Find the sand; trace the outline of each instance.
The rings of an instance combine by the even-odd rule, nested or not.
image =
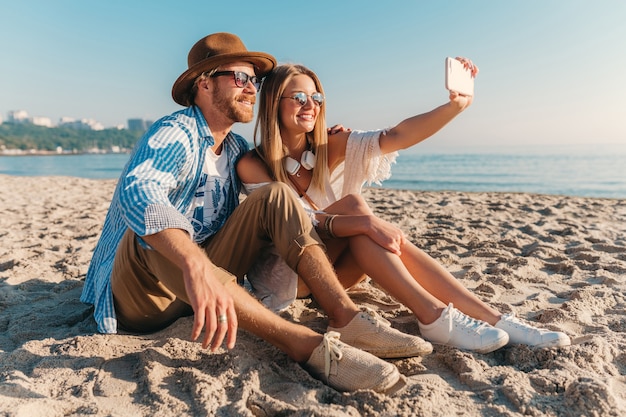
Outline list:
[[[274,347],[241,330],[234,350],[211,353],[189,339],[191,318],[183,318],[164,331],[149,335],[98,335],[90,307],[79,302],[84,279],[116,181],[58,177],[0,177],[0,415],[5,416],[443,416],[599,416],[626,415],[626,200],[500,193],[416,192],[368,188],[365,194],[378,214],[400,225],[411,240],[431,254],[480,297],[503,312],[513,311],[520,317],[548,328],[564,330],[574,341],[570,347],[533,349],[523,346],[510,346],[486,355],[438,346],[427,357],[393,360],[410,384],[394,397],[371,392],[339,393],[314,379]],[[414,316],[370,282],[350,292],[356,304],[376,307],[397,329],[418,332]],[[326,326],[324,315],[312,300],[300,300],[283,315],[321,332]]]

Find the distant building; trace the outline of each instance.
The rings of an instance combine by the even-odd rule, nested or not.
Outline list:
[[[92,130],[103,130],[104,126],[99,122],[92,119],[86,119],[76,120],[72,118],[66,117],[62,117],[59,122],[59,126],[73,128],[73,129]]]
[[[8,117],[7,121],[13,123],[26,123],[30,122],[28,114],[25,110],[17,110],[13,111],[9,111],[8,113]]]
[[[50,118],[37,116],[32,118],[32,124],[39,126],[48,127],[52,127],[52,122]]]
[[[128,119],[128,130],[133,131],[140,131],[144,132],[145,131],[152,125],[153,121],[146,120],[142,119]]]

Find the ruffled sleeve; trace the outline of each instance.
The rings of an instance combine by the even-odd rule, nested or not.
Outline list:
[[[391,177],[391,166],[396,160],[399,152],[394,152],[387,154],[382,154],[379,142],[380,135],[386,133],[387,129],[368,131],[352,131],[347,141],[345,162],[335,169],[331,176],[331,183],[336,195],[342,197],[349,194],[360,194],[364,184],[370,185],[375,184],[379,185],[385,180]]]

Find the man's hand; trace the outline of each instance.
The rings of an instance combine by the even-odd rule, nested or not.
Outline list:
[[[175,294],[190,304],[194,312],[194,320],[191,337],[193,341],[198,339],[204,327],[205,333],[202,343],[203,348],[210,346],[214,352],[222,343],[227,334],[227,346],[230,350],[235,346],[238,323],[233,298],[225,287],[214,274],[217,267],[212,263],[203,250],[190,239],[187,233],[179,229],[167,229],[152,235],[145,236],[144,240],[151,246],[181,269],[183,276],[185,294]]]
[[[222,343],[228,333],[227,346],[230,350],[235,346],[238,322],[233,300],[223,284],[213,276],[213,266],[205,256],[203,260],[198,258],[199,264],[193,266],[187,270],[183,270],[185,288],[191,305],[194,311],[194,321],[192,329],[192,340],[197,340],[204,326],[205,333],[202,343],[203,348],[211,347],[211,351],[215,351]]]

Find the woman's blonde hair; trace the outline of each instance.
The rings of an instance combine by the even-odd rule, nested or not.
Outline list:
[[[324,94],[322,85],[315,73],[302,65],[292,64],[283,64],[273,69],[264,80],[261,88],[258,115],[254,130],[254,144],[257,153],[269,168],[270,174],[274,180],[289,184],[289,177],[284,165],[284,159],[288,154],[288,150],[282,140],[280,133],[280,101],[287,84],[295,75],[306,75],[312,79],[318,92]],[[327,149],[328,139],[325,118],[325,105],[322,103],[313,131],[307,134],[307,140],[311,147],[312,152],[316,155],[316,162],[310,187],[322,191],[325,186],[325,180],[328,175],[328,160]]]

